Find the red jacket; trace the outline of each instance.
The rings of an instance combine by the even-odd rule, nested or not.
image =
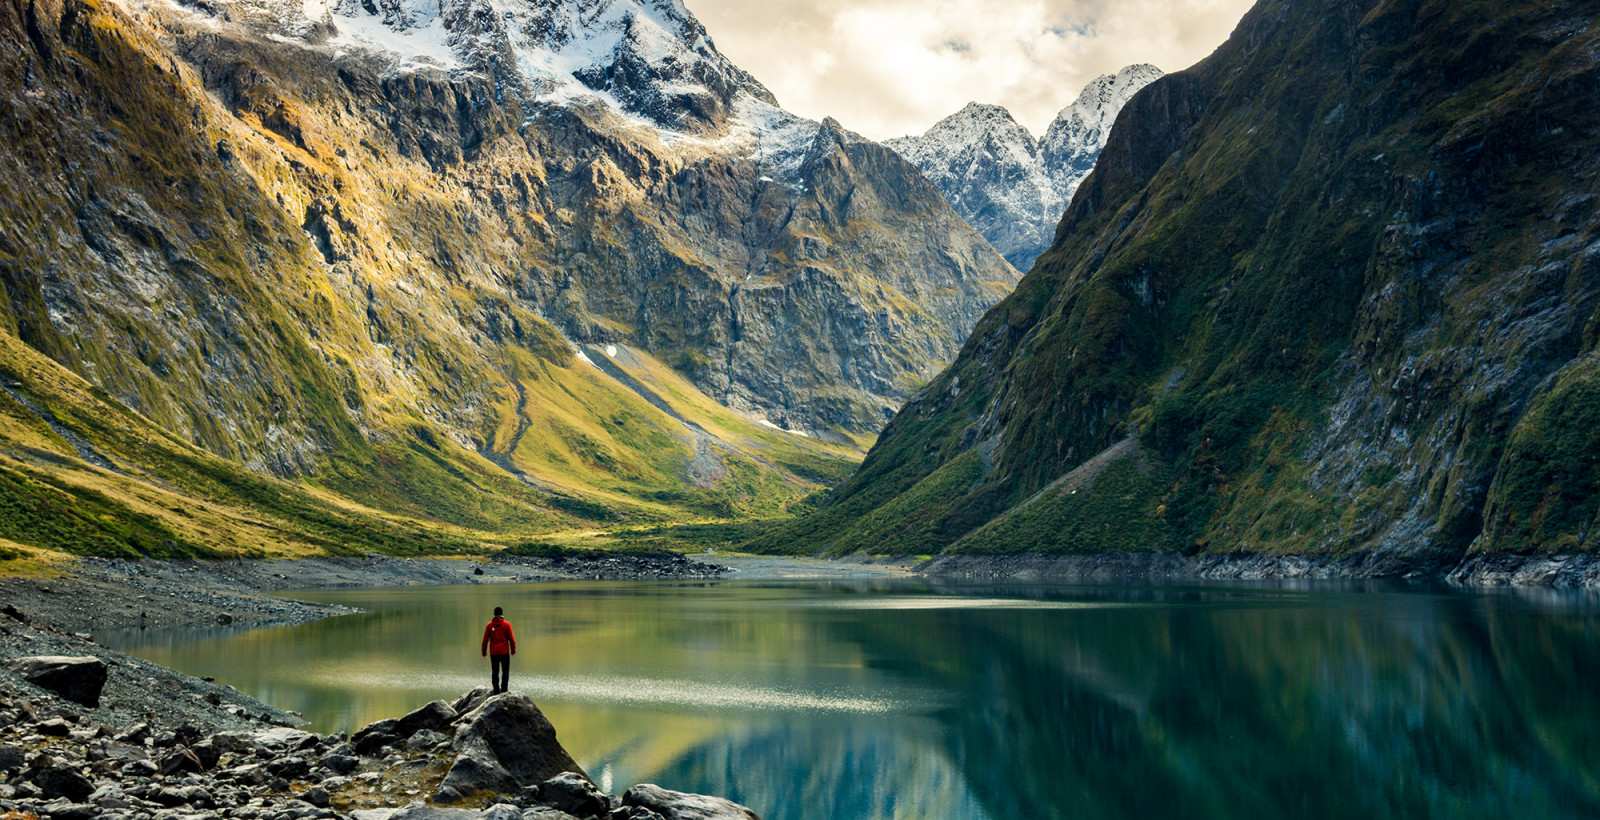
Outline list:
[[[486,625],[482,642],[482,650],[484,654],[504,655],[516,653],[516,644],[512,628],[509,622],[497,616]]]

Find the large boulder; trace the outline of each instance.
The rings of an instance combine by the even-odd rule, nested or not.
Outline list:
[[[611,810],[605,794],[587,778],[574,772],[565,772],[543,782],[538,791],[540,803],[578,817],[607,816]]]
[[[41,792],[45,799],[65,798],[76,803],[84,801],[95,790],[92,782],[72,767],[58,764],[41,769],[33,775],[32,782]]]
[[[623,806],[644,808],[655,812],[667,820],[760,820],[759,816],[750,809],[722,798],[673,791],[651,784],[639,784],[628,790],[623,797]]]
[[[11,662],[11,667],[30,683],[53,692],[66,699],[91,707],[98,707],[100,695],[107,678],[107,665],[94,656],[34,656],[21,658]]]
[[[459,720],[452,743],[458,756],[444,779],[436,799],[446,802],[480,791],[515,794],[524,786],[542,782],[565,772],[573,772],[586,779],[587,775],[557,741],[555,729],[528,696],[517,692],[489,697]]]

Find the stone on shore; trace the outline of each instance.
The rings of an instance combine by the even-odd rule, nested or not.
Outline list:
[[[107,677],[107,665],[98,658],[91,656],[34,656],[21,658],[11,662],[11,667],[30,683],[53,692],[68,700],[93,708],[99,706],[99,699]]]
[[[574,772],[565,772],[543,782],[538,789],[539,803],[578,817],[606,816],[610,811],[610,806],[605,794],[587,778]]]
[[[760,820],[759,816],[746,807],[722,798],[673,791],[651,784],[639,784],[628,790],[622,798],[623,806],[640,807],[655,812],[667,820]]]
[[[452,744],[459,756],[446,774],[435,800],[447,803],[481,790],[515,795],[523,786],[542,782],[565,772],[573,772],[587,780],[587,775],[558,742],[555,729],[528,697],[516,692],[489,697],[459,719]]]

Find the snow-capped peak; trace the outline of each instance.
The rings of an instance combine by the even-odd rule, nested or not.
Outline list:
[[[937,123],[922,135],[894,139],[886,142],[916,166],[941,189],[956,211],[968,220],[1016,267],[1025,271],[1050,242],[1057,222],[1079,184],[1092,168],[1119,110],[1136,92],[1162,74],[1155,66],[1144,64],[1127,67],[1113,75],[1102,75],[1089,83],[1074,102],[1059,113],[1042,138],[1036,140],[1004,107],[973,102]]]

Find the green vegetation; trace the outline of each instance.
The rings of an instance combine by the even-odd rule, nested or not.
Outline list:
[[[1535,89],[1593,82],[1574,40],[1533,35],[1569,24],[1594,34],[1596,23],[1535,2],[1448,4],[1399,19],[1378,11],[1356,22],[1329,0],[1296,6],[1270,3],[1245,18],[1238,35],[1198,68],[1159,80],[1137,98],[1058,231],[1058,240],[1012,294],[982,320],[957,361],[895,419],[863,464],[817,513],[751,540],[744,548],[780,551],[1079,551],[1168,548],[1189,552],[1284,551],[1336,555],[1368,549],[1404,515],[1429,522],[1429,532],[1400,549],[1428,567],[1464,553],[1484,526],[1486,548],[1514,551],[1595,547],[1597,443],[1587,377],[1567,375],[1515,422],[1532,387],[1600,342],[1592,318],[1593,267],[1579,251],[1600,236],[1594,208],[1571,169],[1594,169],[1593,109]],[[1118,462],[1073,496],[1044,489],[1135,434],[1147,449],[1148,472]]]
[[[1592,358],[1558,381],[1550,391],[1537,399],[1512,433],[1492,487],[1485,530],[1489,549],[1511,551],[1564,551],[1579,548],[1600,521],[1600,369]]]

